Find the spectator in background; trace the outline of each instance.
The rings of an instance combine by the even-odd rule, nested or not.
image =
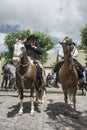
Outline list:
[[[83,68],[85,68],[85,72],[86,80],[87,82],[87,61],[85,64],[86,66]]]
[[[51,83],[52,77],[50,73],[49,72],[46,78],[46,83],[48,87],[51,87]]]

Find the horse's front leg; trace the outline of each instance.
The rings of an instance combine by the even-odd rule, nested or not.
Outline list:
[[[7,87],[8,79],[6,79],[5,82],[5,90]]]
[[[36,103],[38,103],[39,96],[38,95],[38,91],[36,89]]]
[[[20,100],[20,108],[18,114],[21,115],[23,114],[23,88],[20,88],[19,92]]]
[[[31,106],[30,115],[33,116],[34,114],[34,88],[32,88],[31,91]]]

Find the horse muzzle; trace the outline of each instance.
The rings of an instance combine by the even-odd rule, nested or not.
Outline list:
[[[12,60],[15,67],[17,67],[20,63],[20,62],[19,58],[13,58],[13,60]]]

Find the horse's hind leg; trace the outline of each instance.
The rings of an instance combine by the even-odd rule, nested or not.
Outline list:
[[[5,82],[5,90],[7,87],[8,79],[6,79]]]
[[[64,96],[65,106],[67,110],[68,100],[67,91],[64,91]]]
[[[21,88],[19,92],[20,100],[20,108],[18,114],[21,115],[23,114],[23,88]]]
[[[38,91],[36,89],[36,103],[38,103],[39,95],[38,96]]]
[[[4,82],[4,78],[1,85],[1,90],[3,88]]]
[[[32,88],[31,91],[31,108],[30,115],[33,116],[34,114],[34,88]]]
[[[41,102],[43,105],[45,102],[46,93],[44,89],[43,92]]]
[[[76,111],[76,95],[74,95],[73,98],[73,103],[74,111]]]

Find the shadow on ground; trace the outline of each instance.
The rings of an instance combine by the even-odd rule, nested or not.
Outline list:
[[[7,114],[7,117],[10,118],[11,118],[17,115],[20,107],[19,103],[17,104],[12,106],[7,109],[10,110]],[[24,110],[23,108],[23,114],[24,114],[28,113],[29,115],[30,111],[31,103],[29,102],[24,102],[23,105]],[[35,107],[35,112],[36,110],[39,114],[41,112],[39,108],[40,103],[39,105],[39,103],[34,103]]]
[[[62,128],[62,130],[67,130],[64,128],[71,128],[68,130],[87,130],[87,111],[81,112],[77,111],[77,113],[78,114],[74,115],[73,107],[72,109],[71,105],[68,105],[68,112],[66,112],[65,108],[65,104],[61,102],[55,102],[54,104],[53,100],[49,99],[47,100],[50,102],[47,107],[46,112],[49,117],[51,120],[52,121],[46,122],[50,125],[52,126],[50,127],[54,127],[55,130],[61,130],[61,126]]]

